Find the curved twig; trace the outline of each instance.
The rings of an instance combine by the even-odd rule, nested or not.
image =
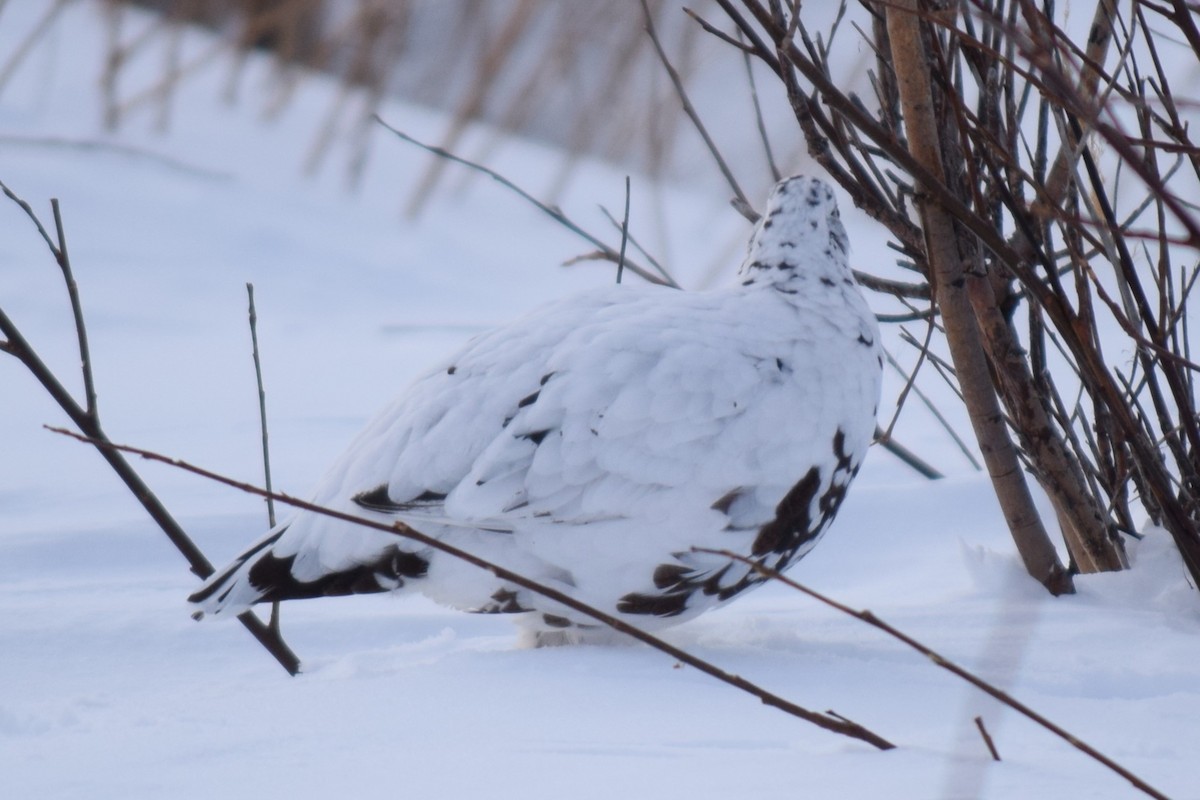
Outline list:
[[[539,200],[507,178],[495,171],[436,146],[424,143],[393,127],[376,115],[373,120],[401,139],[441,158],[461,164],[486,175],[525,199],[559,223],[590,243],[603,253],[606,259],[620,264],[620,254],[615,250],[576,224],[559,209],[546,204]],[[670,276],[661,278],[627,258],[624,262],[626,268],[651,283],[681,288]]]
[[[1127,780],[1135,787],[1158,800],[1170,800],[1166,796],[1122,766],[1002,690],[984,680],[884,621],[868,610],[856,610],[794,580],[777,571],[731,551],[694,548],[695,552],[718,555],[739,561],[751,567],[764,577],[776,581],[805,594],[832,608],[862,621],[884,632],[925,656],[934,664],[958,676],[1062,739]]]
[[[155,522],[189,563],[192,572],[203,578],[213,573],[211,564],[157,497],[119,452],[103,445],[109,441],[101,426],[92,389],[86,339],[82,331],[82,310],[77,291],[71,288],[71,299],[80,343],[87,396],[87,408],[79,404],[25,338],[14,323],[0,307],[0,332],[4,337],[2,350],[20,361],[85,435],[86,440],[93,442],[101,454]],[[262,623],[253,613],[245,612],[237,618],[281,665],[292,675],[299,673],[300,661],[277,632]],[[74,279],[65,252],[65,238],[56,202],[54,206],[60,245],[56,246],[29,205],[0,182],[4,193],[21,207],[34,223],[59,264],[69,287],[74,287]]]
[[[881,750],[892,749],[894,745],[873,732],[839,715],[811,711],[768,691],[741,677],[727,672],[635,626],[586,604],[571,596],[415,530],[400,522],[388,524],[331,509],[278,492],[269,492],[264,489],[155,452],[106,440],[96,440],[65,429],[47,426],[48,430],[107,450],[127,453],[172,466],[244,492],[274,499],[295,508],[408,539],[488,571],[500,579],[536,593],[594,619],[611,628],[638,640],[725,683],[749,693],[764,703],[830,731],[861,740]]]

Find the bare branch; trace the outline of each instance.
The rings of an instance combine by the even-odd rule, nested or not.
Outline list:
[[[753,64],[751,58],[751,51],[743,49],[742,55],[755,114],[756,124],[765,155],[773,179],[776,183],[781,180],[783,176],[776,162],[764,120],[761,104],[754,75]]]
[[[630,178],[627,174],[625,178],[625,199],[623,220],[620,227],[622,236],[617,267],[616,283],[620,284],[625,264],[626,251],[628,238],[631,192],[631,185]]]
[[[620,263],[620,254],[603,242],[583,229],[571,220],[559,209],[543,203],[502,175],[486,167],[456,155],[439,147],[426,144],[391,126],[376,115],[375,121],[401,139],[441,158],[461,164],[486,175],[517,194],[556,221],[593,245],[615,263]],[[659,277],[626,258],[624,266],[650,283],[680,288],[670,277]]]
[[[601,205],[600,210],[615,229],[622,232],[623,239],[627,239],[630,244],[641,254],[655,271],[667,282],[673,284],[674,282],[667,270],[646,248],[641,245],[637,238],[610,213],[607,208]],[[607,254],[598,251],[591,256],[580,256],[568,262],[587,260],[593,260],[597,257],[602,259],[609,260]]]
[[[1158,800],[1169,800],[1166,796],[1111,759],[999,688],[991,684],[884,621],[868,610],[856,610],[753,560],[727,550],[717,550],[694,548],[695,552],[718,555],[739,561],[749,566],[766,578],[777,581],[838,611],[867,623],[903,643],[927,658],[934,664],[950,672],[1016,711],[1124,778],[1141,791]]]
[[[665,52],[657,34],[647,0],[641,0],[647,32],[662,63],[674,87],[685,112],[701,136],[730,187],[735,195],[736,201],[734,207],[740,210],[752,207],[736,180],[689,99],[679,74],[674,68]],[[757,221],[754,217],[746,216],[752,222]]]
[[[989,289],[985,279],[965,273],[957,241],[953,216],[928,195],[921,198],[920,207],[937,300],[963,396],[997,496],[1016,545],[1029,572],[1055,595],[1073,591],[1070,574],[1064,569],[1042,523],[1021,469],[1018,455],[1005,426],[982,338],[972,310],[980,307],[973,296]],[[945,185],[941,138],[933,111],[934,102],[929,73],[930,67],[922,38],[916,0],[905,0],[887,10],[887,23],[909,145],[914,159],[929,173],[934,184],[921,186],[927,193]]]
[[[101,445],[108,440],[101,426],[93,398],[90,409],[80,406],[24,337],[14,323],[0,307],[0,335],[5,336],[3,350],[19,360],[89,440],[95,442],[101,455],[172,543],[187,560],[193,573],[203,578],[213,574],[212,565],[158,498],[119,452]],[[247,612],[238,616],[239,620],[276,660],[293,676],[299,672],[300,662],[277,632],[264,625],[253,613]],[[20,206],[33,221],[54,256],[69,274],[69,263],[65,261],[65,236],[61,234],[61,218],[56,214],[60,230],[60,248],[55,246],[29,205],[0,183],[4,193]],[[77,325],[82,325],[82,313],[76,293],[71,300],[77,315]],[[83,338],[81,329],[76,332]]]
[[[274,499],[291,507],[408,539],[485,570],[499,578],[550,599],[648,645],[727,684],[753,695],[764,703],[830,731],[858,739],[882,750],[893,749],[894,745],[863,727],[830,713],[813,712],[765,690],[753,683],[723,670],[647,632],[564,593],[416,530],[399,521],[391,525],[325,507],[278,492],[269,492],[264,489],[155,452],[127,445],[93,439],[65,429],[47,426],[48,430],[107,450],[127,453],[171,466],[244,492]]]
[[[992,738],[985,726],[981,716],[975,716],[974,721],[987,748],[992,756],[994,761],[999,762],[1001,758]]]
[[[264,485],[268,492],[273,490],[270,462],[270,454],[265,394],[257,332],[257,316],[254,299],[254,285],[248,282],[246,286],[248,298],[248,319],[252,343],[252,355],[257,386],[264,474]],[[276,524],[276,517],[273,497],[267,497],[268,520],[270,528],[274,528]]]
[[[927,479],[936,480],[944,478],[944,474],[933,467],[892,437],[891,433],[876,426],[874,437],[874,442],[883,447]]]
[[[58,199],[53,197],[50,201],[54,218],[58,247],[52,250],[61,269],[68,294],[75,325],[85,397],[85,408],[89,417],[96,419],[98,414],[96,393],[85,323],[77,284],[71,267]]]

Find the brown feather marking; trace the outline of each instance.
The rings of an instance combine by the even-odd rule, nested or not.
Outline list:
[[[813,529],[810,511],[812,502],[820,485],[820,473],[818,467],[812,467],[806,474],[785,496],[776,507],[776,517],[761,528],[753,544],[752,551],[753,555],[759,556],[771,553],[781,553],[794,548],[798,541],[802,541]]]

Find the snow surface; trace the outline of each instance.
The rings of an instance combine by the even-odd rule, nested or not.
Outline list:
[[[15,798],[202,798],[366,796],[532,798],[571,797],[1118,798],[1137,794],[1117,776],[881,633],[782,588],[769,587],[668,633],[669,640],[814,710],[834,709],[898,743],[889,753],[818,730],[640,646],[520,650],[507,619],[456,614],[417,598],[370,597],[297,603],[284,608],[284,635],[305,662],[304,675],[290,680],[238,625],[193,624],[183,602],[196,579],[94,452],[41,429],[65,418],[17,363],[0,358],[0,795]],[[264,125],[252,104],[229,108],[219,100],[226,75],[218,63],[176,99],[168,137],[158,136],[151,111],[115,138],[99,131],[100,20],[90,4],[74,4],[0,96],[0,136],[116,140],[191,166],[111,150],[0,145],[0,178],[46,215],[51,195],[62,200],[71,252],[88,315],[102,415],[109,435],[254,481],[260,472],[257,414],[245,316],[245,281],[255,282],[277,486],[303,495],[367,417],[417,373],[472,333],[549,299],[613,279],[604,265],[556,266],[587,247],[489,182],[449,183],[418,221],[401,219],[403,201],[426,162],[414,149],[377,134],[369,180],[355,196],[341,192],[341,175],[300,176],[312,124],[334,100],[331,87],[310,79],[281,118]],[[1007,690],[1174,797],[1200,797],[1193,737],[1200,714],[1200,605],[1166,536],[1154,530],[1134,548],[1134,571],[1079,579],[1077,596],[1054,600],[1022,573],[986,483],[914,407],[897,430],[902,439],[953,475],[937,483],[923,481],[880,450],[872,452],[829,536],[791,575],[856,607],[865,607]],[[6,202],[0,206],[0,304],[72,388],[78,389],[73,333],[58,272],[25,216]],[[213,561],[221,563],[266,527],[260,501],[161,466],[136,465]],[[732,271],[748,228],[731,212],[680,189],[654,187],[670,225],[655,232],[684,282],[695,286],[722,259]],[[588,164],[559,203],[602,231],[595,204],[622,205],[622,175]],[[533,189],[551,184],[561,156],[531,145],[509,144],[494,162]],[[881,232],[845,210],[855,256],[875,265],[888,259]],[[416,109],[397,107],[389,121],[417,135],[435,139],[445,122]],[[0,52],[10,52],[35,4],[9,4],[0,23]],[[982,715],[1004,760],[992,762],[971,720]]]

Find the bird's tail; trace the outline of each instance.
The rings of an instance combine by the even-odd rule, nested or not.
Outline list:
[[[202,586],[188,598],[195,619],[235,616],[258,603],[287,600],[393,591],[402,587],[407,579],[424,577],[428,569],[428,560],[419,554],[403,550],[395,543],[376,550],[367,557],[358,558],[335,567],[297,569],[297,561],[304,551],[281,552],[277,546],[289,527],[285,524],[269,533],[225,567],[205,580]]]
[[[286,530],[286,526],[271,532],[241,554],[225,567],[206,578],[200,588],[188,597],[188,602],[193,608],[193,617],[198,620],[208,616],[234,616],[263,600],[270,587],[261,584],[262,575],[255,575],[256,580],[252,580],[251,573],[258,562]]]

